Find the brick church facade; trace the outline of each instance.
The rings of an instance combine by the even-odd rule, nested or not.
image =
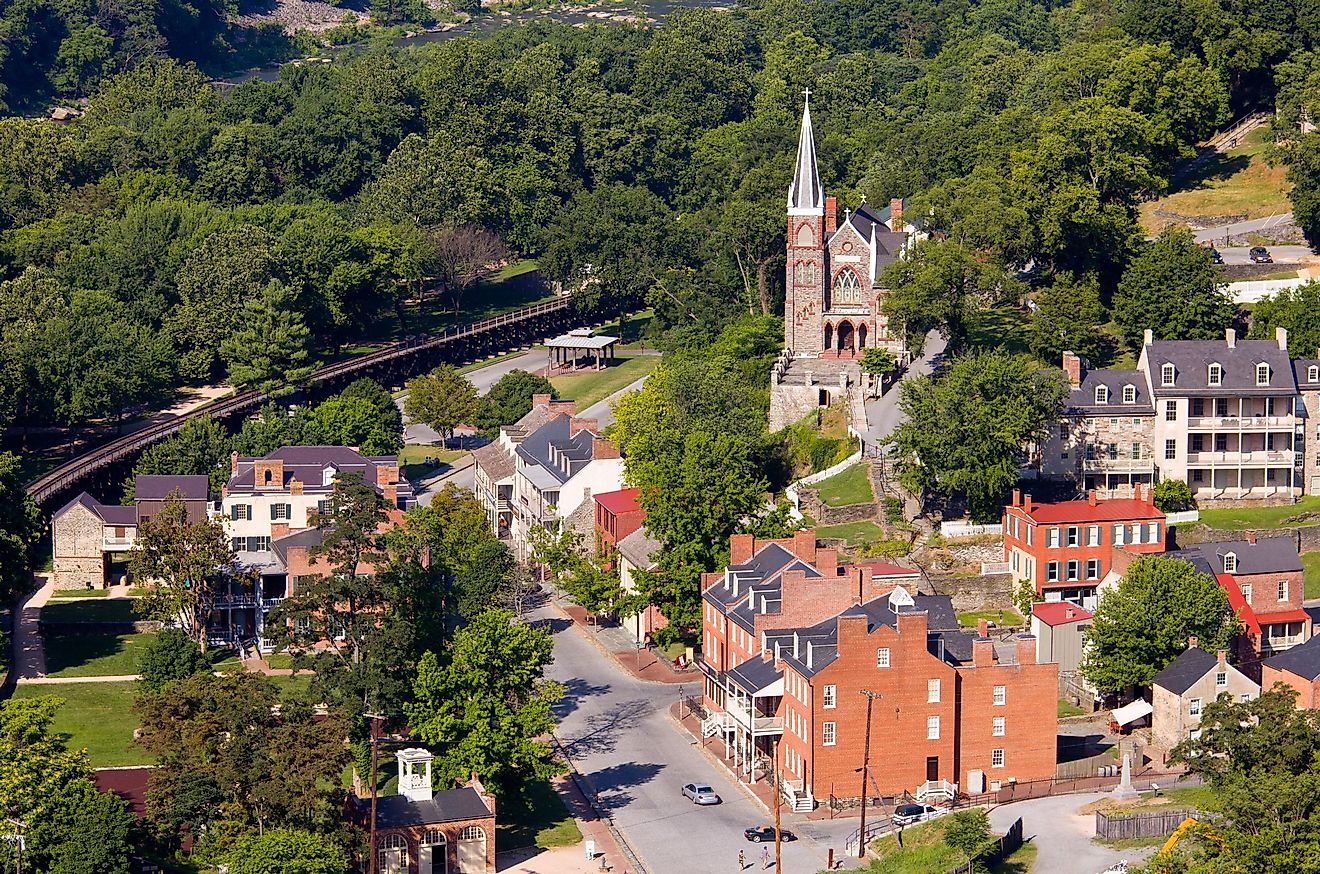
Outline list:
[[[787,249],[785,327],[785,348],[793,357],[860,358],[866,348],[873,346],[900,347],[899,339],[891,331],[879,305],[883,292],[876,280],[883,268],[897,260],[908,239],[902,228],[902,200],[892,201],[887,222],[864,201],[855,211],[845,211],[844,220],[839,225],[836,198],[825,195],[818,174],[809,102],[803,112],[795,172],[787,200]]]

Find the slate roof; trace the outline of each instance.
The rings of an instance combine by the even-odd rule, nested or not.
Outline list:
[[[1154,341],[1146,347],[1145,353],[1156,397],[1205,396],[1263,396],[1294,392],[1293,365],[1286,352],[1274,340],[1245,340],[1239,339],[1231,349],[1224,340],[1184,340]],[[1270,364],[1272,383],[1268,386],[1256,386],[1255,371],[1258,363]],[[1213,387],[1208,384],[1208,365],[1218,362],[1223,368],[1222,385]],[[1165,362],[1175,365],[1175,386],[1162,386],[1162,369]]]
[[[135,526],[137,522],[137,511],[135,506],[110,505],[102,504],[94,499],[86,492],[81,492],[53,514],[53,518],[61,517],[75,506],[82,506],[101,519],[102,523],[118,526]]]
[[[618,542],[617,549],[633,566],[648,569],[653,568],[656,563],[652,556],[663,548],[663,544],[650,535],[645,527],[641,527]]]
[[[728,671],[728,677],[738,686],[749,693],[754,693],[782,678],[783,674],[782,670],[775,668],[773,659],[769,660],[757,657],[748,660]]]
[[[141,474],[136,476],[134,493],[137,500],[163,500],[173,491],[178,490],[184,500],[206,500],[209,492],[209,478],[204,475],[149,475]]]
[[[1228,553],[1234,553],[1237,558],[1236,570],[1231,572],[1236,576],[1302,571],[1302,566],[1294,538],[1289,536],[1258,538],[1254,545],[1245,540],[1211,542],[1188,545],[1170,555],[1181,558],[1200,557],[1216,574],[1224,572],[1223,558]]]
[[[1138,370],[1087,370],[1084,375],[1080,387],[1071,390],[1065,401],[1066,411],[1081,414],[1102,416],[1141,415],[1154,415],[1154,407],[1144,374]],[[1109,402],[1102,404],[1095,404],[1095,388],[1103,385],[1109,389]],[[1122,402],[1124,386],[1135,386],[1135,401],[1131,404]]]
[[[384,829],[476,819],[489,818],[491,813],[479,794],[471,786],[435,792],[430,801],[412,801],[401,795],[379,796],[376,803],[376,824],[378,829]],[[369,805],[369,801],[358,798],[358,804]],[[495,836],[487,834],[487,839],[492,840]]]
[[[514,457],[498,442],[492,442],[472,451],[474,461],[494,483],[512,476],[515,469]]]
[[[350,447],[336,446],[285,446],[260,458],[238,458],[238,472],[231,476],[228,482],[229,494],[250,494],[256,492],[254,481],[254,465],[257,460],[279,460],[283,462],[283,488],[294,478],[302,482],[305,494],[330,493],[334,484],[323,485],[323,471],[332,465],[338,472],[355,472],[360,473],[364,482],[377,488],[377,466],[397,464],[397,456],[365,456]],[[414,499],[413,485],[405,478],[399,477],[395,485],[397,496],[411,504]]]
[[[787,206],[789,210],[824,210],[824,193],[818,173],[809,101],[805,103],[801,123],[794,175],[787,197]]]
[[[1309,680],[1314,680],[1320,676],[1320,636],[1313,636],[1308,641],[1287,650],[1264,661],[1264,665],[1280,670],[1285,670]]]
[[[1187,649],[1165,668],[1155,676],[1153,683],[1180,696],[1195,683],[1205,676],[1208,671],[1218,664],[1217,656],[1196,647]]]
[[[592,460],[593,433],[585,428],[570,434],[571,417],[558,415],[527,436],[517,447],[516,454],[527,463],[544,469],[560,484],[566,482]]]
[[[1320,359],[1309,358],[1311,359],[1294,359],[1292,363],[1295,381],[1299,389],[1306,390],[1320,390],[1320,379],[1314,380],[1309,379],[1309,367],[1316,367],[1320,372]]]
[[[864,202],[855,210],[850,212],[845,221],[827,240],[827,244],[845,228],[851,226],[861,239],[875,248],[875,268],[877,272],[887,265],[896,261],[907,238],[906,233],[901,231],[891,231],[881,218]],[[871,281],[875,282],[875,276],[871,276]]]

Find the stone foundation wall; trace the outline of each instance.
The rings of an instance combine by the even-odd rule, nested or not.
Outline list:
[[[930,584],[935,593],[950,596],[956,612],[998,607],[1008,608],[1012,606],[1013,579],[1011,574],[995,574],[986,576],[968,577],[930,576]]]
[[[867,520],[875,520],[877,513],[877,505],[873,502],[833,507],[822,503],[818,490],[804,489],[799,497],[802,512],[814,519],[822,526],[835,525]]]
[[[1263,529],[1220,529],[1198,524],[1191,526],[1177,526],[1175,530],[1176,541],[1179,546],[1223,540],[1242,540],[1246,533],[1254,533],[1260,538],[1287,536],[1293,538],[1299,553],[1310,552],[1320,550],[1320,524],[1295,527]]]
[[[54,558],[51,578],[56,589],[84,589],[88,587],[101,588],[104,584],[104,565],[102,555],[98,554],[94,557],[59,556]]]

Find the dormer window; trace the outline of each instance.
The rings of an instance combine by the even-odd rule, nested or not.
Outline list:
[[[1312,365],[1308,367],[1307,374],[1307,381],[1313,383],[1320,382],[1320,366]]]
[[[1208,368],[1208,384],[1211,386],[1222,386],[1222,381],[1223,370],[1221,365],[1217,363],[1211,363]]]
[[[327,465],[322,472],[322,486],[331,486],[338,471],[334,465]]]
[[[1132,385],[1126,385],[1123,389],[1123,404],[1132,404],[1136,402],[1136,388]]]
[[[1263,363],[1256,365],[1256,386],[1268,386],[1270,383],[1270,368],[1268,364]]]
[[[1165,363],[1161,369],[1161,382],[1163,386],[1173,386],[1175,383],[1175,369],[1174,365],[1170,363]]]
[[[1097,385],[1094,390],[1094,403],[1098,405],[1109,403],[1109,387],[1102,385]]]
[[[1230,552],[1223,555],[1223,572],[1231,574],[1236,572],[1237,569],[1238,559],[1235,553]]]

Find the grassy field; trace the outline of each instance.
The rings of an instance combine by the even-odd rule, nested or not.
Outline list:
[[[873,502],[874,496],[869,476],[869,464],[863,461],[849,467],[841,472],[822,481],[814,486],[818,491],[822,502],[829,506],[842,506]]]
[[[1279,506],[1212,509],[1201,509],[1200,522],[1214,528],[1242,529],[1255,528],[1276,528],[1305,525],[1320,522],[1320,496],[1307,495],[1300,498],[1296,504]]]
[[[651,308],[639,312],[614,319],[601,326],[597,333],[609,336],[616,336],[620,338],[619,349],[644,349],[646,344],[639,339],[655,315]]]
[[[574,845],[582,839],[580,830],[549,782],[531,783],[519,798],[511,799],[507,802],[507,812],[501,812],[501,820],[497,827],[497,845],[505,850],[536,846],[545,849]]]
[[[984,619],[1002,626],[1023,624],[1023,618],[1016,610],[1011,609],[972,611],[963,612],[958,614],[958,620],[961,627],[975,627],[980,619]]]
[[[969,318],[968,329],[968,344],[973,347],[1001,348],[1008,352],[1023,353],[1029,351],[1027,339],[1029,319],[1024,311],[1013,306],[1001,305],[985,311],[978,311]]]
[[[1171,220],[1155,215],[1156,208],[1184,215],[1215,215],[1244,214],[1250,219],[1288,212],[1293,208],[1287,196],[1289,187],[1285,180],[1286,166],[1269,167],[1264,155],[1269,136],[1267,128],[1260,128],[1247,135],[1241,145],[1209,160],[1192,174],[1176,183],[1172,191],[1162,199],[1141,205],[1140,222],[1151,233],[1157,232]]]
[[[61,698],[66,702],[57,712],[52,726],[54,731],[68,736],[68,746],[72,749],[86,748],[92,765],[102,767],[151,764],[153,760],[145,751],[133,744],[133,732],[137,725],[137,718],[131,708],[137,690],[134,682],[64,684],[54,686],[40,685],[18,685],[14,698],[33,698],[45,695]]]
[[[63,635],[50,638],[45,645],[47,675],[53,677],[84,677],[136,675],[142,650],[156,637],[154,633],[132,634],[93,634]]]
[[[459,450],[446,450],[437,446],[417,445],[405,445],[399,453],[398,460],[401,476],[410,481],[417,481],[427,476],[441,472],[441,465],[451,464],[467,453]],[[436,459],[440,465],[427,465],[424,461],[427,457]]]
[[[830,526],[821,526],[816,528],[817,538],[844,539],[849,545],[856,546],[884,539],[884,531],[872,521],[863,521]]]
[[[599,371],[592,370],[552,377],[551,382],[560,397],[574,400],[579,413],[651,372],[661,360],[655,356],[638,356],[634,357],[620,357],[614,365]]]
[[[137,602],[132,599],[69,599],[56,602],[49,602],[42,608],[41,615],[42,620],[50,622],[128,622],[142,618],[136,613]]]
[[[1034,842],[1028,840],[1007,858],[998,864],[990,867],[990,874],[1027,874],[1032,870],[1036,860],[1038,849]]]
[[[899,849],[896,836],[890,835],[879,838],[870,845],[873,856],[870,871],[888,874],[928,874],[945,871],[967,860],[962,854],[943,842],[944,823],[938,820],[909,827],[903,829],[904,846]]]
[[[85,598],[103,598],[109,595],[109,589],[78,589],[68,590],[56,589],[51,596],[51,600],[65,600]]]
[[[1304,595],[1305,599],[1320,598],[1320,552],[1312,552],[1301,555],[1304,572],[1305,588]]]
[[[1059,699],[1057,714],[1059,718],[1081,715],[1086,712],[1084,709],[1073,704],[1065,699]]]

